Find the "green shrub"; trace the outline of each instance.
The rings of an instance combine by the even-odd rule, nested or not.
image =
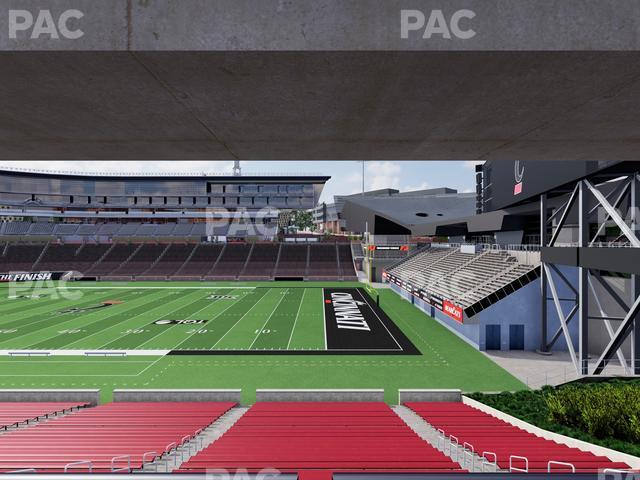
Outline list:
[[[545,394],[545,400],[549,414],[549,419],[561,424],[578,428],[589,433],[597,438],[617,438],[627,441],[636,442],[640,441],[639,430],[638,426],[640,413],[640,384],[613,382],[587,385],[562,387]]]
[[[640,457],[640,380],[612,380],[600,383],[576,383],[558,387],[545,387],[540,390],[489,394],[475,393],[468,395],[481,402],[545,429],[564,435],[597,444]]]

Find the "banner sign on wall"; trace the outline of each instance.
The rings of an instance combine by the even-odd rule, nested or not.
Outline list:
[[[420,299],[430,304],[456,321],[460,323],[464,323],[464,312],[463,308],[440,296],[435,294],[431,294],[424,290],[412,285],[396,276],[385,271],[382,275],[387,281],[391,282]]]

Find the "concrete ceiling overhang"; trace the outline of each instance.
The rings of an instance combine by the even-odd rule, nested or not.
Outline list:
[[[85,12],[70,28],[83,28],[84,36],[78,40],[30,38],[33,31],[19,32],[14,40],[0,26],[0,159],[211,159],[444,159],[467,160],[506,159],[637,159],[640,136],[640,39],[637,35],[640,2],[624,0],[544,2],[514,0],[424,1],[419,6],[425,12],[441,8],[448,19],[457,8],[471,9],[475,15],[466,25],[477,33],[470,39],[423,38],[414,32],[405,40],[400,35],[400,11],[413,2],[302,0],[296,2],[219,0],[145,1],[121,0],[53,0],[47,3],[56,20],[69,7]],[[9,0],[10,8],[38,10],[36,0]],[[0,25],[7,25],[8,10],[0,9]]]

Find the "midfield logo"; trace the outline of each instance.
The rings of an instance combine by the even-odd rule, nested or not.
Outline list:
[[[59,311],[58,313],[62,314],[73,313],[83,313],[89,311],[105,308],[124,303],[123,301],[119,300],[106,300],[99,304],[89,306],[85,307],[75,307]]]
[[[335,316],[337,325],[339,329],[370,331],[369,326],[360,310],[360,306],[365,305],[365,302],[355,300],[350,293],[342,292],[331,292],[331,301]]]

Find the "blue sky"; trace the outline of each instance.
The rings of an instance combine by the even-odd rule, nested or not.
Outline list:
[[[475,180],[474,165],[478,162],[462,161],[366,161],[365,166],[365,186],[366,190],[385,188],[394,188],[404,191],[441,187],[455,188],[462,192],[475,190]],[[226,161],[33,161],[0,161],[0,166],[54,170],[90,172],[166,173],[177,172],[204,173],[222,173],[231,172],[233,162]],[[333,195],[355,193],[361,191],[362,179],[362,163],[354,161],[242,161],[241,166],[244,174],[254,173],[315,174],[327,175],[333,177],[326,185],[321,201],[331,202]]]

